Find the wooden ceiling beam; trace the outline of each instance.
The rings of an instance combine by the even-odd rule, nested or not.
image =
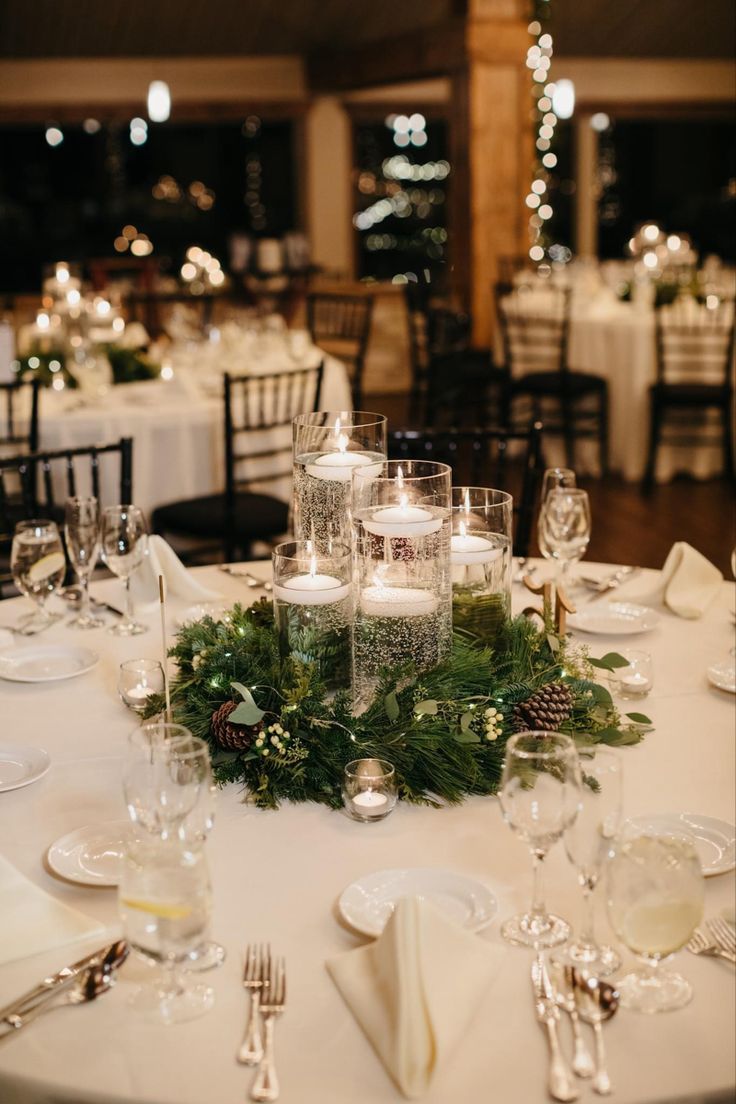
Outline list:
[[[464,66],[467,54],[466,41],[466,21],[462,18],[454,18],[436,27],[420,28],[414,31],[350,50],[325,50],[308,55],[306,61],[307,80],[310,91],[320,93],[340,92],[451,74]]]

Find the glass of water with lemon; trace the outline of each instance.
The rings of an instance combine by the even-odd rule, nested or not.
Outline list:
[[[686,944],[703,916],[704,879],[694,840],[687,832],[643,828],[630,822],[625,825],[609,857],[607,875],[607,904],[609,920],[618,937],[643,962],[643,968],[633,971],[616,983],[622,1006],[648,1013],[673,1010],[686,1004],[692,999],[692,987],[684,977],[660,964]]]
[[[24,635],[32,635],[45,629],[59,618],[49,613],[46,604],[51,595],[58,591],[63,581],[66,565],[60,534],[57,525],[49,519],[33,519],[17,523],[15,528],[11,551],[11,568],[14,581],[19,590],[34,603],[34,611],[21,619],[16,631]]]

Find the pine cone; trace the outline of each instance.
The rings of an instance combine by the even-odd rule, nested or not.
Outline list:
[[[562,723],[570,716],[572,710],[573,696],[568,686],[560,682],[553,682],[544,686],[523,702],[514,707],[513,720],[515,731],[534,730],[557,731]]]
[[[228,719],[239,703],[232,701],[227,701],[213,712],[211,719],[211,730],[216,741],[222,748],[228,751],[237,751],[246,750],[253,742],[257,734],[262,728],[262,723],[252,726],[229,723]]]

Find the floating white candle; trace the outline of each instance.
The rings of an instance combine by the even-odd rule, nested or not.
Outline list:
[[[349,596],[350,588],[348,584],[344,584],[337,577],[312,572],[289,577],[273,588],[273,595],[282,601],[299,605],[324,605],[341,601]]]
[[[459,565],[487,564],[499,558],[502,554],[502,550],[494,547],[492,543],[484,537],[462,532],[451,536],[451,564]]]
[[[376,792],[372,790],[367,790],[359,793],[352,797],[352,802],[357,808],[361,816],[369,816],[373,817],[383,815],[388,804],[388,799],[384,794]]]
[[[400,505],[387,507],[378,510],[368,519],[363,519],[363,525],[366,531],[375,535],[392,537],[415,536],[424,536],[440,530],[443,519],[434,516],[429,510],[407,504],[407,495],[400,495]]]
[[[360,597],[360,603],[363,613],[374,616],[399,617],[427,615],[436,612],[439,600],[429,591],[417,588],[375,585],[364,588]]]
[[[376,475],[380,469],[380,465],[376,465],[374,456],[360,451],[348,451],[349,440],[345,434],[340,433],[336,437],[336,449],[318,456],[306,466],[306,474],[319,479],[336,482],[350,482],[354,469],[372,464],[376,467]]]

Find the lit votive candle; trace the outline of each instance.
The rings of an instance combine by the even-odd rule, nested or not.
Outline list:
[[[373,585],[363,589],[360,596],[360,605],[363,613],[370,616],[393,617],[407,617],[433,614],[438,609],[438,600],[430,591],[419,588]]]
[[[325,605],[341,601],[349,596],[350,588],[348,584],[342,582],[334,576],[309,572],[287,578],[280,584],[274,584],[273,591],[274,597],[288,603],[300,605]]]
[[[375,457],[361,451],[348,451],[349,440],[345,434],[339,434],[336,440],[336,449],[316,457],[305,468],[307,475],[327,481],[347,483],[351,481],[353,470],[373,464],[377,475],[382,465],[376,463]]]
[[[354,819],[363,822],[372,822],[381,820],[388,816],[395,806],[397,799],[397,793],[394,767],[388,762],[377,759],[363,759],[348,763],[344,769],[342,793],[344,806],[349,815]]]
[[[379,509],[368,518],[363,520],[363,525],[366,531],[375,535],[390,537],[403,537],[424,536],[441,530],[442,519],[433,515],[431,511],[421,507],[409,505],[407,495],[401,495],[399,505]]]
[[[163,669],[157,660],[138,659],[124,662],[120,666],[118,682],[118,692],[124,704],[135,712],[141,713],[145,711],[149,698],[156,694],[163,693],[164,687]]]
[[[646,696],[651,690],[653,686],[653,670],[651,656],[646,651],[630,650],[622,654],[628,662],[628,667],[618,668],[615,673],[617,690],[621,697],[628,698],[636,698]]]
[[[462,531],[451,536],[451,563],[455,565],[466,566],[478,564],[482,565],[487,564],[499,558],[502,554],[502,550],[494,547],[492,543],[487,538],[472,533],[468,534]]]

